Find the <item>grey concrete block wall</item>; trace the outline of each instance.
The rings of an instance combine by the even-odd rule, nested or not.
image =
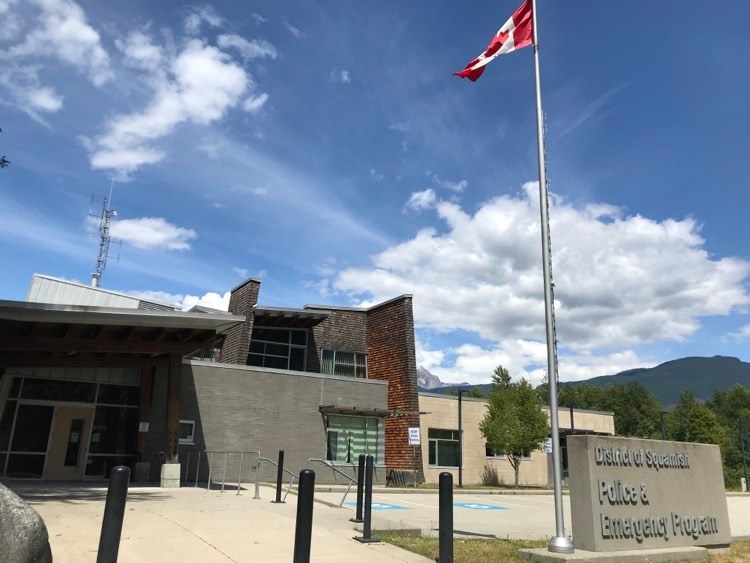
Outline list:
[[[308,458],[325,458],[326,438],[324,420],[319,410],[320,405],[355,405],[363,409],[386,409],[388,384],[380,381],[261,369],[255,367],[193,361],[183,364],[180,419],[196,421],[194,446],[180,446],[180,461],[186,465],[188,451],[191,456],[191,467],[183,467],[183,475],[191,483],[195,478],[195,462],[198,450],[233,451],[260,451],[262,456],[275,460],[280,449],[285,450],[285,467],[296,473],[307,467],[316,470],[316,483],[334,483],[333,472],[322,465],[308,463]],[[159,444],[164,441],[164,413],[166,402],[166,377],[156,377],[148,448],[152,451],[151,479],[158,475],[160,463],[158,459]],[[227,482],[238,481],[239,456],[227,456]],[[212,465],[213,480],[223,477],[224,455],[215,455]],[[242,473],[243,482],[254,481],[253,460],[249,463],[245,455]],[[261,465],[261,481],[275,481],[276,469],[269,464]],[[209,466],[203,456],[198,480],[206,481]],[[378,483],[385,481],[385,467],[376,469]],[[352,469],[343,465],[342,470],[353,476]]]

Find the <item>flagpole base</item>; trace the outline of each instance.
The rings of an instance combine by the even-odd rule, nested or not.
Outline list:
[[[550,540],[548,546],[548,551],[555,553],[574,553],[574,547],[572,541],[567,537],[553,536]]]

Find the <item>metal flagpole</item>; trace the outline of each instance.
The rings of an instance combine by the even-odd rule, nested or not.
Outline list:
[[[536,98],[539,182],[542,246],[547,354],[547,368],[550,398],[549,402],[550,410],[553,467],[554,497],[556,528],[556,535],[549,540],[548,551],[560,553],[572,553],[574,549],[571,540],[565,536],[561,483],[561,473],[557,395],[556,343],[555,339],[551,273],[550,239],[548,215],[548,198],[546,178],[545,153],[543,130],[544,124],[541,97],[538,33],[536,0],[532,0],[532,17],[533,27]]]

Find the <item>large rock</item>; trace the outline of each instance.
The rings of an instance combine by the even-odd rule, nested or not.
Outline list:
[[[21,498],[0,483],[0,563],[52,563],[52,556],[46,526],[38,513]]]

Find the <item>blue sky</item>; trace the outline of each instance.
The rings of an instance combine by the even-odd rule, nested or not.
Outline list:
[[[109,260],[102,286],[185,304],[225,305],[228,290],[250,275],[262,277],[262,304],[298,307],[306,303],[366,305],[404,293],[414,294],[418,362],[446,381],[486,382],[497,363],[539,382],[545,367],[532,49],[524,49],[493,61],[477,84],[450,76],[483,50],[493,34],[517,8],[517,2],[389,2],[146,2],[110,3],[61,0],[0,0],[0,150],[13,164],[0,172],[0,298],[23,300],[34,271],[86,282],[95,265],[97,245],[91,196],[105,197],[113,180],[114,237],[122,241],[119,262]],[[747,235],[750,72],[745,29],[750,13],[747,2],[600,2],[539,0],[543,94],[546,115],[553,254],[562,380],[580,379],[691,355],[731,354],[743,359],[750,332]]]

